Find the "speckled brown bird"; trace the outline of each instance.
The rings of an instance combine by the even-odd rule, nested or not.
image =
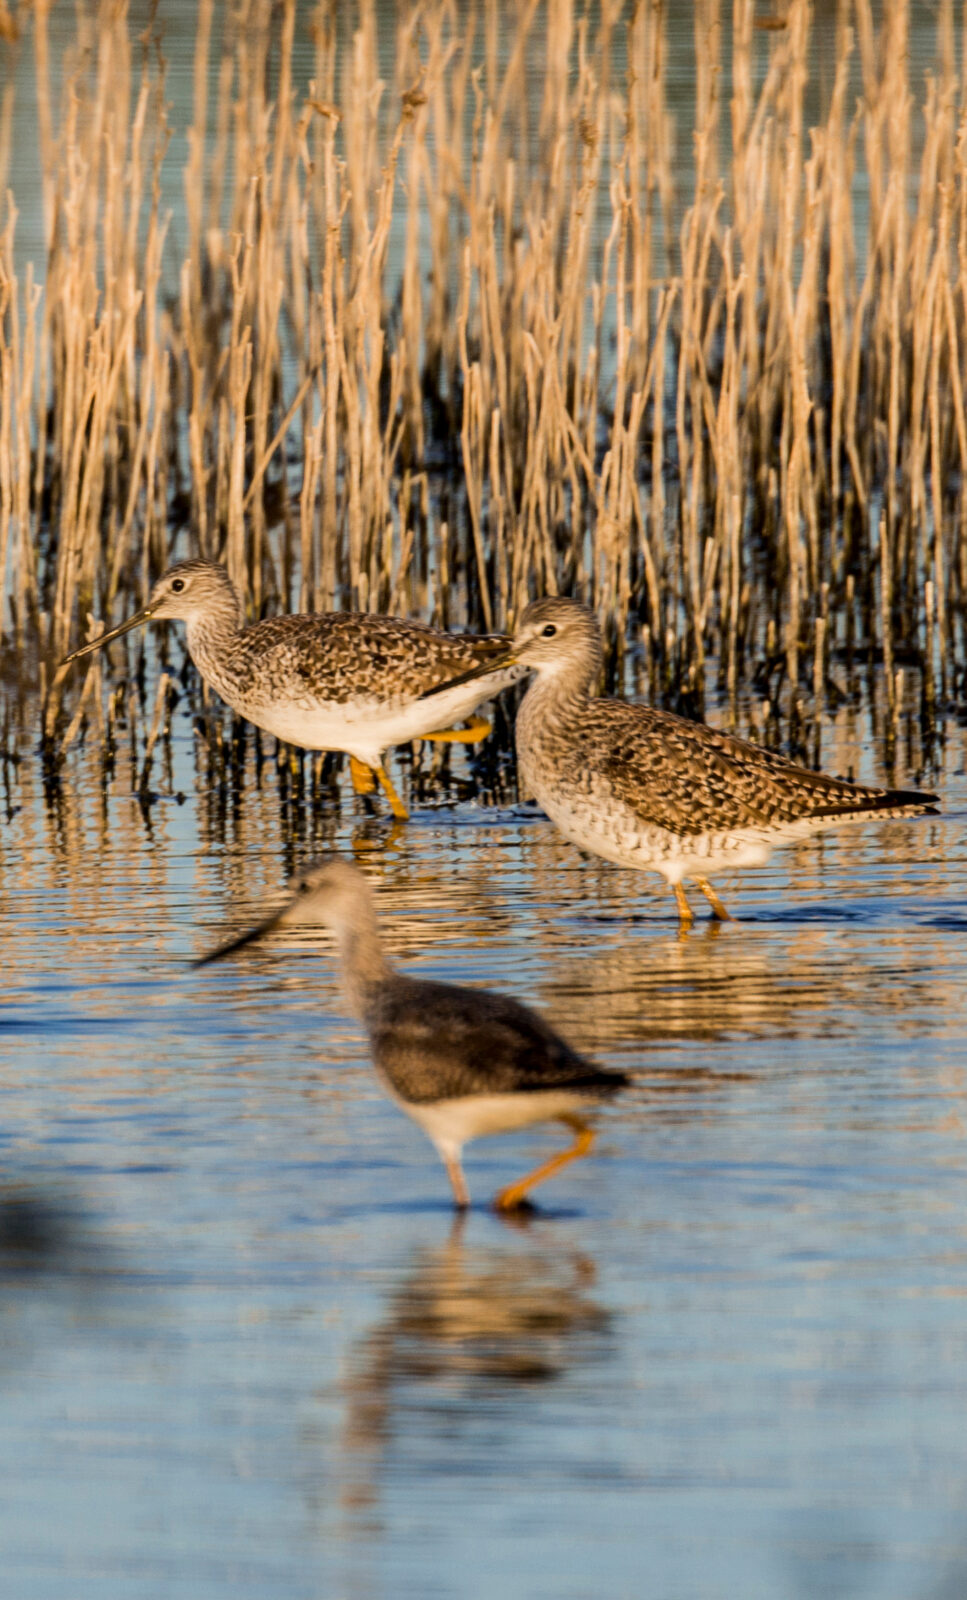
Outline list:
[[[536,799],[569,841],[622,866],[654,869],[663,875],[675,893],[681,927],[694,920],[681,883],[693,879],[720,921],[729,916],[707,878],[727,868],[764,864],[774,847],[846,822],[921,815],[932,810],[938,797],[927,793],[887,790],[857,785],[801,767],[750,742],[647,706],[592,695],[602,662],[601,631],[591,611],[570,599],[541,599],[526,609],[507,654],[487,666],[525,667],[536,675],[518,711],[515,736],[522,792]],[[461,681],[472,681],[478,669],[472,667]]]
[[[591,1149],[594,1135],[586,1115],[629,1083],[626,1073],[601,1068],[572,1049],[539,1015],[512,998],[486,991],[408,977],[394,969],[382,949],[371,888],[359,869],[337,858],[309,867],[293,881],[294,895],[279,912],[201,959],[198,966],[233,953],[281,924],[317,924],[331,929],[337,939],[344,986],[351,1009],[366,1028],[374,1062],[388,1094],[426,1132],[447,1168],[457,1207],[467,1207],[469,1198],[461,1164],[462,1146],[473,1138],[517,1130],[548,1120],[562,1121],[574,1134],[574,1144],[495,1196],[496,1209],[509,1212],[522,1206],[530,1189]]]
[[[450,634],[413,621],[374,614],[344,613],[288,615],[243,626],[241,604],[226,569],[213,563],[191,559],[173,566],[157,582],[144,609],[67,657],[64,665],[97,650],[131,630],[152,620],[184,620],[189,653],[205,681],[239,714],[281,740],[307,749],[341,751],[350,754],[353,785],[360,794],[372,791],[374,771],[385,789],[393,814],[404,819],[408,814],[382,765],[386,748],[421,737],[469,744],[485,737],[491,728],[482,718],[461,729],[453,727],[526,669],[510,667],[489,674],[487,662],[507,654],[507,641],[496,637]],[[448,682],[472,667],[474,679],[451,689]]]

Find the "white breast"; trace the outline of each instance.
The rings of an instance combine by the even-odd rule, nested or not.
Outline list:
[[[396,1101],[421,1127],[441,1152],[456,1153],[467,1142],[475,1138],[519,1130],[534,1124],[588,1109],[595,1098],[567,1088],[512,1093],[463,1096],[430,1104],[420,1104],[404,1101],[394,1094]]]
[[[383,701],[372,700],[350,703],[294,702],[236,707],[244,716],[279,739],[312,750],[346,751],[372,768],[380,764],[384,750],[394,745],[402,744],[462,721],[503,685],[500,676],[454,687],[429,697],[390,705]]]
[[[739,829],[725,833],[680,836],[658,826],[648,824],[613,796],[597,798],[571,793],[562,797],[559,793],[536,786],[536,798],[564,836],[578,847],[623,867],[657,870],[671,885],[696,874],[706,876],[722,870],[764,864],[776,844],[785,842],[786,834],[760,828]],[[799,837],[802,829],[788,829],[788,837]]]

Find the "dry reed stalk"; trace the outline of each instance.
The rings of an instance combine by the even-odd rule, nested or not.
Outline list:
[[[821,733],[824,704],[825,669],[825,655],[827,624],[825,616],[821,615],[816,617],[814,627],[813,676],[813,710],[814,732],[813,761],[817,767],[820,761]]]
[[[744,277],[734,277],[732,236],[728,230],[723,245],[723,259],[726,277],[724,350],[720,393],[716,415],[716,535],[721,553],[719,561],[720,583],[719,605],[720,659],[724,666],[731,713],[734,719],[737,684],[739,604],[742,581],[741,547],[743,455],[738,423],[740,382],[737,345],[738,306],[745,293]]]
[[[941,693],[945,701],[947,693],[947,655],[949,632],[947,613],[947,584],[944,555],[944,516],[942,483],[943,479],[941,425],[940,376],[942,353],[946,327],[942,293],[937,293],[934,303],[934,317],[931,331],[929,373],[927,391],[932,528],[930,569],[932,573],[932,588],[936,598],[936,641],[927,635],[928,659],[933,660],[935,647],[940,666]],[[946,222],[942,226],[942,238],[946,233]],[[925,521],[928,510],[924,507]],[[944,206],[944,219],[948,211]]]
[[[55,185],[49,57],[48,21],[52,0],[36,0],[33,10],[34,55],[37,90],[37,118],[42,174],[44,213],[44,233],[46,249],[50,250],[54,217],[53,200]]]
[[[11,534],[15,493],[13,436],[16,405],[15,374],[17,370],[12,347],[4,335],[4,326],[10,317],[17,326],[16,286],[3,260],[10,257],[13,231],[16,219],[15,214],[9,217],[6,230],[0,244],[0,573],[6,573],[8,549]],[[3,617],[0,613],[0,637],[3,632]]]
[[[830,495],[834,504],[842,504],[842,462],[849,317],[851,305],[851,283],[855,265],[852,248],[851,161],[853,140],[846,121],[846,99],[854,37],[848,25],[845,0],[837,15],[837,65],[829,118],[821,136],[825,190],[825,209],[828,219],[829,256],[827,282],[829,317],[831,398],[830,405]]]
[[[936,609],[934,583],[928,578],[924,585],[924,649],[922,679],[922,699],[924,710],[924,720],[929,723],[933,719],[936,697],[934,677],[934,663],[937,640],[936,635]]]
[[[60,742],[59,753],[62,760],[73,743],[79,732],[89,705],[100,708],[102,670],[100,662],[87,673],[74,713]],[[54,725],[51,721],[47,729],[49,738],[53,734]]]
[[[155,745],[163,727],[167,706],[170,680],[168,672],[162,671],[159,677],[154,703],[152,718],[144,749],[143,759],[138,782],[138,790],[143,793],[147,790]]]
[[[705,0],[696,10],[695,134],[690,169],[676,155],[668,102],[668,10],[653,0],[622,10],[530,0],[518,11],[445,0],[398,8],[392,83],[380,77],[382,13],[368,0],[350,14],[330,0],[316,4],[314,79],[299,84],[295,1],[244,0],[213,64],[216,10],[200,5],[184,193],[187,257],[171,261],[161,166],[168,139],[162,67],[147,49],[138,68],[124,8],[80,12],[62,106],[54,104],[46,6],[32,13],[50,252],[40,291],[17,277],[11,233],[0,266],[0,551],[16,639],[43,652],[47,682],[80,617],[142,592],[170,555],[176,489],[191,488],[190,550],[227,561],[251,615],[280,604],[372,606],[504,627],[533,594],[566,590],[592,599],[606,626],[611,671],[620,673],[626,635],[646,616],[654,688],[700,705],[706,659],[714,658],[733,707],[748,668],[781,647],[793,705],[802,662],[818,703],[838,606],[859,606],[886,650],[921,647],[947,683],[967,654],[967,433],[961,357],[967,332],[967,112],[957,99],[952,0],[938,6],[936,84],[922,93],[909,74],[909,0],[839,0],[836,69],[818,126],[806,128],[805,88],[816,29],[806,0],[791,0],[780,28],[761,34],[752,0]],[[723,23],[732,37],[731,151],[723,148],[720,95]],[[854,60],[864,95],[850,120]],[[866,213],[854,201],[859,176],[870,186]]]
[[[184,188],[188,252],[182,274],[182,292],[187,301],[185,321],[186,328],[192,326],[200,312],[202,296],[204,175],[206,136],[208,124],[208,82],[211,32],[215,0],[199,0],[198,8],[193,82],[194,98],[193,125],[187,130],[188,159],[184,174]]]
[[[894,677],[892,558],[888,517],[882,511],[879,518],[879,541],[881,640],[885,681],[891,720],[896,721],[896,682]]]
[[[0,198],[7,193],[7,176],[10,163],[15,95],[12,73],[0,89]],[[5,55],[10,53],[4,47],[2,29],[0,29],[0,49]]]

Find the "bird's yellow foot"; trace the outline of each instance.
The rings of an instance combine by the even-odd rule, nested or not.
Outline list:
[[[355,794],[362,796],[370,795],[376,792],[377,788],[376,776],[373,769],[350,754],[350,773],[352,785]]]
[[[393,816],[400,820],[407,820],[410,815],[398,794],[384,766],[380,764],[375,770],[375,774],[383,788],[392,812]]]
[[[447,728],[422,735],[427,741],[466,744],[476,743],[487,737],[492,730],[492,724],[484,718],[472,717],[464,728]]]
[[[511,1212],[530,1205],[527,1195],[529,1191],[573,1161],[586,1155],[592,1147],[595,1137],[594,1130],[579,1118],[567,1116],[560,1119],[574,1130],[576,1138],[572,1146],[552,1157],[516,1183],[506,1187],[495,1196],[493,1203],[494,1209],[499,1212]]]
[[[672,886],[676,899],[679,916],[679,931],[687,931],[692,925],[694,921],[694,916],[690,908],[683,889],[679,882]]]
[[[715,920],[723,922],[733,920],[714,890],[707,880],[697,877],[694,881],[711,906],[712,915]]]

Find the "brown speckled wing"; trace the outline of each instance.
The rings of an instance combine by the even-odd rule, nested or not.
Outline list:
[[[773,827],[802,820],[905,807],[923,809],[935,799],[932,795],[867,788],[805,769],[752,743],[669,714],[617,701],[590,702],[591,745],[599,748],[598,768],[617,797],[644,821],[683,835],[763,826]]]
[[[712,741],[700,738],[704,728],[639,707],[613,702],[600,702],[609,737],[602,745],[601,773],[617,798],[645,822],[680,835],[719,829],[752,827],[768,819],[746,794],[735,766]]]
[[[335,704],[369,696],[387,700],[415,698],[442,685],[459,673],[507,653],[507,641],[494,637],[448,634],[413,621],[369,614],[331,613],[318,616],[290,616],[264,620],[244,630],[236,650],[236,670],[250,669],[268,677],[270,661],[276,675],[302,687],[305,693]]]

